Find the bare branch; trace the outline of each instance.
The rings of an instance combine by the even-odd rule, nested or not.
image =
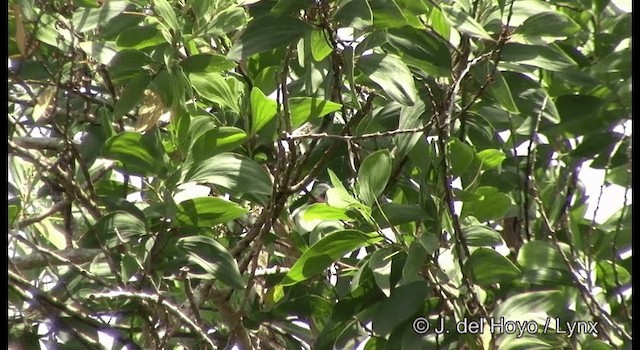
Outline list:
[[[38,253],[31,254],[24,256],[18,256],[10,259],[17,269],[26,270],[41,268],[49,265],[56,266],[75,264],[81,264],[91,262],[94,258],[103,252],[99,249],[67,249],[59,251],[52,251],[35,245],[32,247],[38,249]],[[49,263],[45,257],[41,254],[45,254],[52,259]]]
[[[433,123],[432,121],[425,126],[408,129],[399,129],[360,135],[340,135],[324,133],[314,134],[287,135],[282,139],[286,140],[309,139],[321,139],[325,138],[330,139],[341,140],[346,142],[381,137],[390,137],[402,134],[410,134],[424,132],[430,130]]]
[[[111,299],[109,300],[124,298],[136,300],[149,301],[163,306],[168,311],[175,316],[176,316],[210,346],[211,349],[217,349],[211,338],[206,334],[204,330],[194,323],[191,319],[181,312],[177,306],[171,303],[166,299],[159,295],[155,294],[140,293],[124,291],[109,291],[111,292],[90,294],[88,297],[98,299]]]

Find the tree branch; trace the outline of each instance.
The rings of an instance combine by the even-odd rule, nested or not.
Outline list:
[[[34,253],[27,255],[14,257],[10,259],[11,263],[19,270],[27,270],[46,267],[47,266],[57,266],[75,264],[81,264],[91,262],[94,258],[103,252],[99,249],[68,249],[57,251],[50,251],[36,245],[32,247],[38,249],[38,254]],[[49,261],[43,254],[45,254],[53,260]]]
[[[162,306],[173,315],[176,316],[191,329],[212,349],[217,349],[211,338],[207,335],[203,329],[198,326],[188,317],[180,311],[178,307],[159,295],[124,291],[111,291],[104,293],[98,293],[90,294],[88,298],[103,299],[108,299],[110,300],[124,298],[136,300],[149,301]]]

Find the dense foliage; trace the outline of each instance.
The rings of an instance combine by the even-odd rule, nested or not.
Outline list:
[[[9,341],[26,348],[115,348],[139,348],[380,349],[613,349],[631,345],[631,205],[601,223],[587,213],[588,202],[579,174],[585,166],[606,171],[605,186],[623,186],[630,197],[631,133],[623,128],[631,118],[631,14],[608,0],[465,0],[250,0],[9,0],[8,137],[9,161]]]

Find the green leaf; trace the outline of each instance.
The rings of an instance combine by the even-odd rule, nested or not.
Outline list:
[[[433,7],[429,16],[429,22],[432,26],[435,32],[441,35],[444,40],[449,40],[450,36],[451,27],[438,7]]]
[[[309,39],[311,46],[311,50],[312,56],[315,61],[321,61],[333,52],[333,49],[328,41],[327,33],[323,30],[313,30],[310,34]]]
[[[475,250],[465,263],[465,267],[470,270],[473,281],[478,285],[485,286],[497,283],[501,283],[513,280],[521,275],[521,270],[508,259],[493,249],[481,247]]]
[[[273,7],[270,12],[277,15],[292,14],[297,14],[302,10],[308,8],[311,4],[311,0],[278,0],[276,4]]]
[[[353,218],[349,216],[344,208],[340,208],[332,207],[324,203],[315,203],[305,208],[300,214],[304,220],[334,220],[353,221]]]
[[[403,105],[400,114],[398,129],[409,129],[423,127],[429,111],[422,100],[420,100],[412,106]],[[393,141],[396,146],[394,150],[394,158],[400,161],[411,152],[411,151],[424,135],[424,132],[415,132],[417,133],[412,133],[397,135],[393,137]]]
[[[541,268],[554,268],[564,270],[569,270],[562,258],[556,247],[549,242],[543,241],[531,241],[524,244],[519,251],[517,261],[524,268],[533,270]],[[565,256],[572,257],[570,249],[565,243],[560,242],[561,249],[564,251]]]
[[[40,18],[35,32],[35,38],[42,42],[64,51],[68,50],[72,39],[70,31],[66,30],[60,30],[58,25],[56,23],[59,19],[45,13]]]
[[[355,204],[361,204],[343,187],[335,187],[327,190],[326,195],[326,202],[329,206],[337,208],[347,208]]]
[[[311,27],[303,21],[292,17],[266,15],[251,20],[229,51],[227,57],[232,60],[238,61],[246,58],[254,54],[271,50],[290,43],[302,37],[311,31]]]
[[[631,171],[630,166],[624,165],[612,169],[609,171],[605,178],[607,182],[618,185],[618,186],[625,187],[630,186],[631,182]]]
[[[142,49],[158,45],[166,42],[166,40],[160,31],[156,26],[146,25],[148,26],[138,26],[127,29],[120,34],[116,40],[116,44],[119,48]]]
[[[390,280],[393,257],[396,253],[393,247],[386,247],[379,250],[377,250],[371,254],[369,261],[369,266],[373,273],[376,283],[382,292],[388,297],[391,295],[391,284]]]
[[[121,272],[123,280],[127,281],[137,273],[141,269],[135,257],[127,254],[127,255],[122,256],[121,267]]]
[[[495,318],[504,317],[506,321],[516,321],[537,322],[543,326],[547,318],[566,310],[566,306],[570,304],[570,293],[565,291],[557,290],[546,290],[544,291],[527,292],[514,295],[501,302],[496,309],[493,314]]]
[[[154,10],[166,23],[169,28],[173,31],[172,36],[177,35],[180,31],[180,29],[176,15],[171,5],[167,0],[153,0]]]
[[[471,16],[466,12],[457,6],[453,6],[444,4],[440,4],[440,7],[446,20],[451,24],[451,26],[460,32],[468,35],[472,37],[495,41],[487,31]]]
[[[378,28],[393,28],[405,26],[408,22],[407,19],[398,5],[394,0],[367,0],[371,8],[373,16],[373,25]]]
[[[211,197],[202,197],[184,201],[178,204],[178,210],[176,216],[178,225],[201,227],[210,227],[236,219],[248,212],[248,210],[239,206],[239,205],[221,198]]]
[[[426,218],[426,214],[424,210],[415,205],[394,203],[384,203],[372,210],[372,216],[381,228],[386,228],[390,225],[395,226],[413,222],[421,222]]]
[[[560,123],[560,118],[554,102],[545,90],[535,81],[523,74],[512,72],[503,72],[503,76],[508,85],[513,96],[519,111],[524,117],[531,118],[537,118],[540,113],[542,117],[555,124]],[[519,131],[527,135],[532,134],[530,129]]]
[[[244,281],[241,275],[237,264],[227,249],[215,240],[209,237],[203,236],[192,236],[180,238],[176,245],[181,249],[187,252],[190,262],[201,267],[212,277],[234,289],[241,289],[245,287]]]
[[[498,246],[504,243],[500,234],[491,228],[483,225],[473,225],[471,226],[463,227],[462,232],[465,238],[467,245],[472,246],[476,246],[480,247],[487,246]]]
[[[289,109],[293,128],[297,128],[309,120],[324,116],[341,109],[342,105],[331,101],[309,97],[293,97],[289,99]]]
[[[267,173],[254,161],[244,156],[231,153],[222,153],[208,159],[198,162],[183,170],[182,176],[183,182],[190,182],[211,183],[240,193],[270,195],[271,193],[271,181]]]
[[[374,204],[376,200],[383,192],[390,177],[392,165],[392,160],[387,149],[374,152],[367,156],[362,163],[357,176],[358,189],[359,195],[365,204],[370,206]]]
[[[570,95],[563,95],[558,97],[555,102],[561,120],[560,127],[569,132],[576,134],[586,134],[598,130],[606,128],[608,123],[601,112],[606,103],[603,100],[595,96],[578,94],[572,94]]]
[[[234,150],[241,146],[247,138],[247,135],[240,129],[229,126],[222,126],[208,131],[198,138],[193,144],[191,151],[193,156],[193,160],[198,161],[204,160],[224,152],[229,152]]]
[[[80,34],[94,29],[107,23],[112,18],[124,11],[129,2],[127,1],[107,1],[99,8],[93,9],[91,8],[81,9],[73,13],[72,17],[73,29]]]
[[[217,127],[207,131],[196,139],[190,150],[190,159],[196,162],[203,161],[220,153],[234,151],[244,143],[247,138],[245,132],[238,128],[232,127]]]
[[[101,245],[108,248],[112,248],[127,242],[137,237],[141,237],[147,233],[147,229],[145,223],[136,216],[124,211],[114,211],[100,218],[90,230],[81,238],[80,245],[83,248],[100,248]]]
[[[577,147],[570,152],[570,156],[578,158],[589,158],[605,152],[610,152],[614,144],[618,142],[624,136],[623,134],[611,131],[606,131],[588,135],[587,135]]]
[[[506,155],[501,150],[495,149],[486,149],[477,153],[477,157],[482,163],[482,170],[490,170],[495,168],[501,165],[504,160],[506,159]]]
[[[119,161],[124,169],[131,174],[137,174],[145,176],[152,175],[159,175],[164,166],[164,157],[165,153],[156,132],[147,132],[144,135],[136,132],[123,132],[110,137],[105,143],[102,150],[102,155],[106,158],[113,159]]]
[[[240,7],[233,6],[217,13],[207,25],[207,34],[211,36],[220,36],[239,29],[241,27],[246,23],[247,19],[245,11]]]
[[[594,339],[587,339],[586,341],[581,344],[583,350],[614,350],[613,346],[609,344],[602,340]]]
[[[100,63],[105,65],[109,65],[118,53],[112,42],[85,41],[85,42],[78,43],[78,46],[90,56],[96,59]]]
[[[405,105],[414,105],[417,100],[417,93],[412,75],[408,67],[403,63],[399,57],[389,54],[381,54],[373,53],[359,58],[356,63],[356,67],[373,82],[379,85],[390,98],[399,103]]]
[[[560,72],[567,69],[572,68],[577,66],[576,62],[572,59],[555,45],[551,44],[546,46],[536,45],[528,45],[516,43],[508,43],[504,45],[502,52],[502,60],[505,62],[513,62],[525,65],[528,65],[552,71]]]
[[[399,325],[414,315],[421,311],[424,302],[430,287],[425,281],[417,281],[397,287],[393,290],[390,297],[381,301],[377,308],[372,320],[372,329],[377,334],[385,335],[389,334]]]
[[[198,54],[187,57],[180,62],[180,66],[182,67],[185,74],[194,73],[207,72],[205,73],[227,71],[236,67],[236,63],[227,59],[225,56],[214,54]]]
[[[383,237],[375,233],[366,234],[356,230],[345,230],[335,232],[323,238],[312,246],[298,259],[284,278],[280,284],[284,286],[290,286],[303,281],[323,272],[328,267],[346,254],[356,249],[374,244],[383,240]]]
[[[278,85],[277,81],[277,77],[281,69],[277,66],[268,66],[261,70],[257,75],[254,80],[254,86],[258,88],[262,91],[267,95],[269,95],[275,91]]]
[[[276,116],[277,110],[277,102],[265,96],[265,95],[259,88],[255,87],[251,90],[250,100],[251,102],[251,116],[252,120],[251,129],[251,133],[254,134],[261,130],[266,125]]]
[[[130,80],[130,81],[124,89],[114,107],[114,119],[118,119],[127,113],[136,106],[141,100],[144,92],[151,81],[151,77],[146,74],[141,74]]]
[[[559,346],[556,342],[543,339],[537,334],[533,334],[529,335],[525,332],[521,337],[517,333],[505,334],[500,337],[501,341],[500,350],[522,350],[537,349],[541,350],[546,349],[555,349]],[[520,320],[527,323],[521,323],[525,325],[528,324],[528,320]],[[541,323],[537,323],[540,325],[544,325],[544,319]]]
[[[345,0],[340,2],[334,16],[335,21],[342,27],[351,27],[357,30],[362,30],[372,25],[373,23],[373,14],[370,6],[366,0]]]
[[[628,47],[611,53],[603,58],[594,65],[592,66],[591,71],[597,74],[596,77],[605,76],[610,73],[619,73],[621,76],[626,77],[630,75],[631,71],[631,49]]]
[[[397,49],[399,54],[407,65],[421,69],[430,75],[439,76],[448,76],[451,71],[451,55],[448,47],[444,41],[429,31],[419,30],[412,27],[404,27],[396,29],[389,29],[387,33],[387,39],[390,44]]]
[[[523,271],[523,274],[521,279],[521,283],[535,284],[544,286],[557,285],[562,285],[569,286],[573,285],[573,280],[570,273],[566,270],[554,268],[546,268],[540,267],[535,269],[527,269]]]
[[[189,149],[192,147],[196,140],[209,131],[213,130],[218,128],[218,123],[216,119],[212,116],[204,113],[200,114],[196,113],[197,115],[192,116],[190,122],[188,131]]]
[[[142,70],[145,65],[149,65],[153,63],[153,61],[149,56],[138,50],[127,49],[123,49],[108,61],[108,71],[111,75],[112,80],[116,83],[122,80],[128,79],[132,76],[134,76]],[[170,75],[165,71],[161,71],[154,79],[151,84],[151,87],[165,75]],[[162,90],[171,90],[166,88]],[[81,46],[84,43],[80,43]]]
[[[451,168],[451,172],[454,176],[458,177],[464,174],[469,168],[473,161],[475,157],[475,153],[473,147],[472,147],[455,137],[451,137],[447,143],[448,157]]]
[[[8,210],[9,224],[12,225],[18,217],[19,207],[18,205],[9,205]]]
[[[426,0],[396,0],[396,2],[401,9],[407,13],[416,16],[429,13],[432,8],[426,4],[429,2]]]
[[[526,19],[513,33],[513,38],[517,35],[537,37],[548,37],[561,38],[571,36],[580,30],[580,27],[568,16],[556,11],[550,11],[546,12],[538,13]]]
[[[398,285],[404,285],[412,282],[419,281],[423,281],[422,272],[423,267],[428,257],[427,252],[416,239],[410,245],[407,254],[407,258],[402,271],[402,278]]]
[[[481,84],[487,84],[487,77],[492,77],[492,82],[488,85],[492,95],[506,111],[513,113],[520,113],[514,100],[510,89],[502,74],[491,62],[484,61],[472,68],[473,75],[477,82]]]
[[[476,189],[475,194],[481,197],[480,199],[464,203],[463,208],[463,218],[470,215],[476,217],[481,222],[500,219],[504,218],[508,210],[511,206],[511,199],[505,194],[499,192],[497,188],[486,186],[481,186]]]
[[[196,91],[203,97],[222,106],[230,108],[237,113],[240,113],[236,94],[234,94],[226,80],[219,73],[211,72],[194,73],[187,74],[190,81]]]

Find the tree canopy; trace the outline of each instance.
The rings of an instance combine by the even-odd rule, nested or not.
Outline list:
[[[631,205],[627,203],[631,188],[631,12],[622,1],[500,0],[50,0],[9,0],[8,127],[9,168],[8,243],[9,342],[21,348],[198,349],[618,349],[631,344]],[[625,188],[622,209],[604,221],[587,212],[590,203],[600,207],[603,190],[612,185]],[[606,172],[598,198],[588,198],[580,173],[586,167]]]

